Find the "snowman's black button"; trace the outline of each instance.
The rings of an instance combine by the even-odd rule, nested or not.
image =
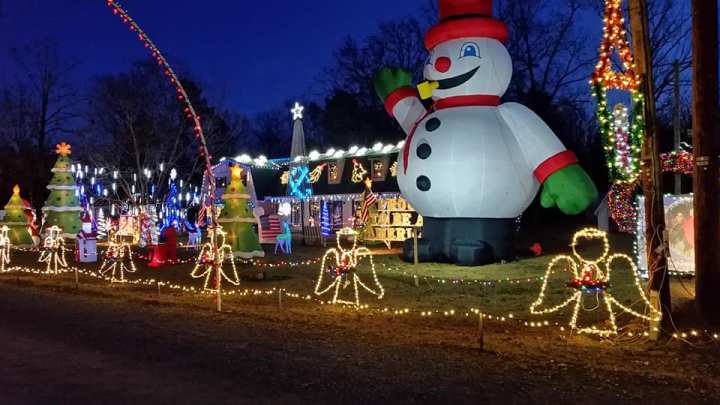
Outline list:
[[[416,152],[418,157],[423,160],[429,158],[432,153],[432,149],[429,144],[425,143],[419,145]]]
[[[417,188],[422,191],[426,192],[430,190],[431,186],[431,182],[429,178],[426,176],[421,176],[417,178]]]
[[[441,125],[441,121],[437,118],[430,118],[426,123],[425,127],[428,132],[432,132],[438,129]]]

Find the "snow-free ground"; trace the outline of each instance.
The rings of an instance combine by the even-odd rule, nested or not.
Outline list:
[[[529,315],[527,307],[536,298],[547,262],[556,254],[567,253],[571,229],[541,238],[548,255],[505,264],[470,269],[444,265],[409,266],[375,246],[377,269],[387,295],[381,302],[366,294],[362,302],[370,307],[359,311],[303,299],[312,293],[320,264],[287,268],[239,267],[243,279],[241,289],[259,290],[263,293],[224,296],[224,313],[215,313],[213,298],[156,285],[116,285],[81,274],[79,290],[71,273],[57,276],[7,273],[0,276],[0,404],[165,403],[495,403],[639,403],[718,403],[720,399],[719,345],[708,338],[668,339],[655,343],[626,333],[641,330],[643,324],[621,316],[622,337],[607,340],[572,334],[557,327],[568,323],[568,312],[541,318]],[[675,321],[680,330],[700,329],[691,308],[692,280],[673,280]],[[159,279],[168,283],[202,287],[202,281],[190,279],[191,263],[157,270],[141,266],[129,279]],[[635,302],[628,271],[620,271],[612,287],[616,298],[628,303]],[[298,246],[296,255],[286,258],[269,255],[262,263],[310,260],[322,256],[323,248]],[[484,321],[484,350],[480,349],[478,319],[472,309],[499,316],[513,315],[513,319]],[[13,264],[41,268],[35,252],[13,252]],[[627,237],[613,237],[613,250],[630,254],[632,246]],[[536,328],[525,326],[525,322],[547,322],[551,326]],[[514,281],[485,284],[476,280],[495,281],[505,279]],[[303,296],[298,298],[276,293],[280,290]],[[534,241],[532,233],[518,245]],[[83,267],[96,272],[99,264]],[[256,277],[264,269],[265,280]]]

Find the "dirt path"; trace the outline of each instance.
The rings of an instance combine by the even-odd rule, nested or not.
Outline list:
[[[498,348],[502,338],[511,350],[496,350],[482,353],[468,347],[443,344],[428,331],[385,323],[386,330],[377,333],[374,321],[324,319],[327,315],[318,310],[318,323],[305,320],[307,314],[293,315],[290,309],[282,320],[268,318],[261,308],[218,314],[182,305],[172,305],[139,298],[130,300],[118,296],[60,291],[0,282],[0,403],[102,404],[129,403],[381,403],[637,403],[643,399],[656,403],[718,403],[717,370],[698,367],[697,374],[708,378],[707,382],[681,373],[664,373],[660,379],[651,375],[653,363],[642,363],[636,353],[609,353],[620,360],[603,365],[601,361],[566,348],[524,352],[511,338],[491,337]],[[454,339],[475,339],[453,330]],[[567,350],[565,356],[551,357]]]

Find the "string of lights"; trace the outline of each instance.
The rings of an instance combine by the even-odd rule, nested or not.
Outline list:
[[[212,292],[218,292],[221,288],[222,281],[223,279],[236,286],[240,284],[240,279],[233,258],[233,251],[232,247],[226,243],[226,234],[218,224],[217,228],[210,229],[209,234],[210,240],[203,246],[197,259],[196,264],[191,273],[191,277],[196,278],[205,278],[204,286],[204,290]],[[226,261],[229,261],[232,272],[228,273],[222,268]],[[212,287],[209,287],[212,280]]]
[[[443,318],[480,318],[501,323],[513,322],[517,326],[531,329],[546,328],[553,328],[559,333],[572,332],[569,328],[557,321],[535,321],[520,319],[514,313],[498,314],[493,314],[478,308],[471,307],[464,310],[458,309],[436,309],[432,310],[407,308],[394,308],[386,306],[382,308],[372,308],[367,305],[346,305],[350,310],[389,315],[395,317],[403,317],[416,316],[420,319]],[[283,288],[274,287],[267,289],[229,289],[221,291],[223,296],[241,298],[264,297],[274,297],[280,294],[285,297],[307,302],[314,302],[320,305],[332,305],[332,302],[319,300],[310,295],[289,291]],[[203,296],[214,295],[214,292],[190,286],[153,279],[132,279],[125,282],[124,286],[162,287],[181,293]],[[715,343],[720,343],[720,332],[703,329],[670,330],[669,336],[674,340],[689,343],[691,339],[709,341]],[[80,275],[101,281],[110,282],[110,277],[81,268],[70,267],[61,270],[59,274],[67,274],[77,271]],[[11,274],[15,273],[33,275],[44,275],[48,273],[40,269],[18,266],[6,268],[5,274]],[[620,333],[615,337],[649,337],[651,331],[658,332],[658,328],[644,330],[640,329]]]
[[[692,175],[694,170],[694,157],[693,153],[683,150],[660,154],[662,171],[668,173]]]
[[[9,232],[10,228],[6,225],[3,225],[0,229],[0,273],[5,271],[6,265],[9,265],[11,261],[11,249],[12,245],[9,236]]]
[[[640,171],[640,162],[645,126],[643,119],[644,107],[644,97],[640,91],[641,79],[635,72],[636,67],[627,38],[621,0],[605,0],[603,36],[599,52],[599,59],[591,80],[592,92],[597,104],[597,115],[612,186],[608,199],[610,215],[617,224],[621,232],[634,233],[636,214],[632,198],[638,183]],[[628,108],[618,103],[611,112],[608,100],[608,93],[611,89],[629,93],[633,104],[632,113],[628,117]],[[614,62],[612,57],[615,52],[618,54],[622,71],[613,70]]]
[[[109,246],[104,255],[104,259],[99,271],[100,275],[105,275],[110,272],[110,279],[111,283],[126,283],[125,273],[135,273],[137,270],[134,263],[132,250],[130,244],[122,240],[123,239],[111,231]]]
[[[337,247],[329,249],[323,257],[319,275],[315,287],[315,294],[319,296],[331,291],[333,294],[332,303],[360,306],[360,287],[381,300],[385,292],[378,278],[375,268],[373,257],[369,249],[357,246],[358,233],[350,228],[344,228],[336,233],[336,241]],[[358,266],[362,260],[368,260],[373,283],[372,287],[363,282],[358,273]],[[352,285],[353,301],[341,297],[341,292]],[[350,249],[343,248],[342,243],[343,236],[352,239],[352,245]],[[324,289],[322,286],[324,280],[329,277],[332,281]],[[326,266],[330,258],[334,259],[331,266]]]
[[[434,283],[446,285],[479,285],[485,287],[493,287],[503,285],[517,285],[527,283],[536,283],[544,280],[544,276],[521,278],[509,278],[492,280],[484,279],[445,278],[425,275],[421,275],[403,270],[398,267],[393,267],[382,264],[382,270],[392,273],[397,273],[412,280],[421,280]]]
[[[569,324],[570,330],[575,330],[579,333],[594,334],[602,336],[611,336],[618,335],[618,327],[616,321],[616,308],[643,320],[656,322],[660,320],[662,315],[649,301],[640,282],[637,268],[634,262],[629,256],[621,254],[610,255],[610,244],[606,233],[597,229],[587,228],[575,233],[571,245],[573,252],[573,256],[560,255],[554,258],[548,265],[543,283],[537,299],[530,307],[530,312],[534,315],[542,315],[557,312],[574,303],[572,314]],[[650,315],[643,314],[623,304],[610,293],[610,284],[613,262],[624,259],[629,265],[640,300],[645,306]],[[572,291],[569,297],[559,304],[543,308],[545,303],[547,290],[552,274],[556,272],[557,266],[563,262],[567,265],[561,269],[563,273],[570,273],[572,278],[567,285],[568,289]],[[607,310],[610,324],[610,328],[600,328],[594,325],[588,326],[579,326],[578,322],[582,309],[587,312],[591,312],[601,305],[601,301]],[[590,259],[578,253],[578,246],[581,241],[591,241],[596,240],[602,241],[603,253],[597,259]],[[597,299],[597,307],[588,310],[585,304],[586,299]],[[600,266],[605,263],[604,269]]]
[[[61,269],[67,268],[68,266],[65,256],[66,251],[64,239],[62,235],[62,229],[55,225],[48,229],[48,235],[44,240],[42,249],[38,261],[40,263],[46,263],[46,274],[59,274]]]

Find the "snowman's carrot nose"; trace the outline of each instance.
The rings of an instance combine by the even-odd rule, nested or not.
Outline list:
[[[440,83],[437,81],[426,81],[418,84],[417,88],[421,99],[424,100],[428,99],[432,97],[432,92],[440,87]]]

